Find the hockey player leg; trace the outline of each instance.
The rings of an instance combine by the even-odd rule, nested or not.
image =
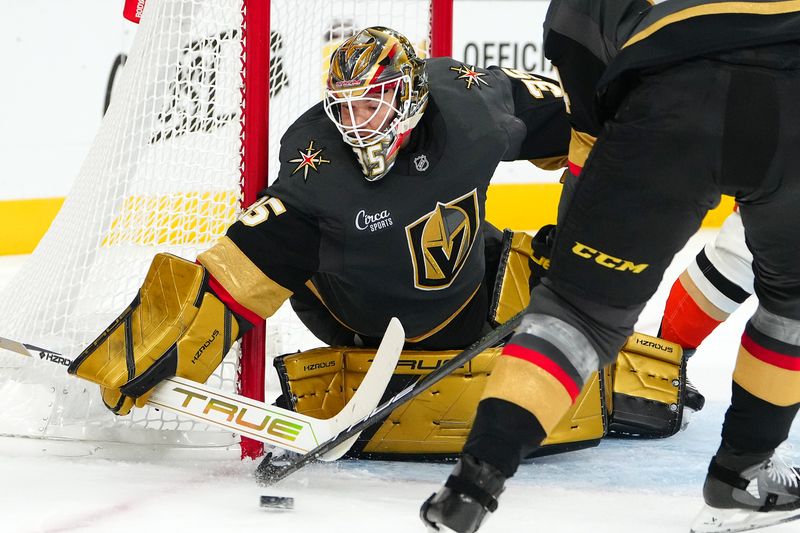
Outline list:
[[[219,364],[241,331],[238,320],[216,296],[208,290],[206,271],[202,266],[167,254],[158,254],[153,261],[142,286],[133,303],[88,347],[75,360],[69,368],[70,373],[100,385],[104,402],[109,409],[120,415],[127,414],[134,404],[141,406],[145,403],[149,391],[162,380],[175,375],[203,383]]]
[[[694,260],[673,284],[665,308],[658,336],[681,345],[688,360],[702,341],[753,293],[752,255],[747,247],[740,213],[737,209],[726,218],[715,240],[704,247],[697,255]],[[685,395],[686,407],[692,411],[699,411],[704,406],[705,398],[688,380]]]
[[[476,419],[464,448],[461,459],[443,487],[426,501],[421,508],[421,518],[430,527],[437,529],[443,526],[459,533],[472,533],[478,530],[489,512],[495,511],[506,480],[516,472],[522,458],[534,452],[559,423],[575,401],[588,377],[601,366],[598,352],[582,332],[565,319],[531,312],[524,319],[503,351],[488,381],[478,408]],[[540,286],[535,289],[531,311],[548,306],[546,302],[555,296],[548,289]],[[607,337],[618,345],[608,348],[607,352],[616,354],[626,336],[611,334]]]
[[[709,468],[703,491],[706,505],[691,528],[694,532],[745,531],[800,518],[800,472],[773,456],[774,449],[787,438],[792,422],[800,406],[800,366],[796,362],[800,354],[796,333],[800,327],[800,321],[778,316],[759,307],[747,325],[742,341],[734,374],[731,405],[726,415],[722,433],[723,441]]]
[[[679,344],[686,350],[695,350],[706,337],[753,293],[752,255],[747,248],[740,214],[736,211],[728,216],[715,240],[704,247],[697,255],[694,260],[673,284],[664,310],[659,337]]]
[[[535,442],[541,442],[546,434],[532,415],[513,403],[495,398],[484,398],[479,405],[475,424],[461,456],[452,473],[441,488],[424,502],[420,510],[420,518],[432,530],[454,531],[458,533],[475,533],[484,522],[488,513],[496,511],[499,497],[504,490],[505,481],[515,472],[523,453],[519,444],[520,433]],[[497,418],[503,419],[507,439],[497,438]]]

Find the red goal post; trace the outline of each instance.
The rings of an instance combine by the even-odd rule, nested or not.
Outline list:
[[[251,105],[253,95],[269,95],[270,80],[266,70],[251,66],[270,64],[270,45],[266,36],[270,34],[270,10],[268,2],[255,2],[256,6],[248,6],[244,27],[267,29],[258,32],[258,43],[249,42],[247,47],[254,46],[255,54],[249,54],[244,66],[244,85],[245,117],[243,123],[243,202],[245,206],[255,201],[258,192],[266,186],[268,171],[268,153],[262,149],[268,145],[269,133],[268,128],[270,108],[269,98],[258,98],[255,106]],[[263,400],[264,391],[266,328],[263,324],[246,334],[242,341],[242,359],[240,363],[241,390],[247,397]],[[430,56],[450,56],[452,52],[452,30],[453,0],[430,0],[429,51]],[[257,457],[263,453],[263,444],[243,437],[242,442],[242,457]],[[248,30],[246,36],[253,34]]]

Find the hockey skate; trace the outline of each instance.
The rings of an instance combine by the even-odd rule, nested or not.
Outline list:
[[[699,412],[705,406],[705,398],[693,384],[692,384],[687,377],[685,384],[684,395],[684,406],[692,412]]]
[[[701,411],[705,404],[705,398],[693,384],[687,376],[685,381],[684,396],[684,406],[693,413]],[[689,348],[683,350],[684,359],[688,361],[695,353],[697,349],[687,349]]]
[[[786,465],[780,458],[774,457],[762,461],[741,471],[731,470],[720,465],[713,458],[703,489],[706,505],[692,524],[691,533],[707,533],[748,531],[800,519],[800,469]]]
[[[464,454],[456,465],[453,472],[444,485],[438,492],[430,496],[423,504],[420,511],[420,517],[427,526],[429,531],[452,531],[458,533],[474,533],[482,524],[488,512],[494,512],[498,506],[497,499],[504,489],[505,476],[498,470],[492,466],[475,458],[468,454]]]

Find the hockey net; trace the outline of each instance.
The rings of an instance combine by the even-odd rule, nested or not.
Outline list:
[[[271,179],[278,173],[278,140],[293,120],[320,98],[329,55],[338,43],[362,26],[382,24],[404,32],[424,55],[429,50],[432,18],[444,19],[434,9],[450,0],[146,0],[136,36],[99,131],[63,207],[38,247],[0,295],[0,334],[4,336],[58,351],[74,359],[133,299],[155,252],[169,252],[191,260],[223,234],[242,206],[254,200],[267,172]],[[103,407],[96,385],[66,376],[63,369],[0,352],[0,435],[170,447],[238,448],[239,437],[178,416],[149,408],[135,409],[130,416],[115,417]],[[264,393],[263,333],[233,348],[208,384],[261,399]],[[313,339],[285,307],[266,326],[268,356],[304,348]],[[269,58],[269,99],[265,84],[257,83]],[[260,446],[242,442],[243,454],[256,455]],[[444,37],[450,39],[446,20]]]

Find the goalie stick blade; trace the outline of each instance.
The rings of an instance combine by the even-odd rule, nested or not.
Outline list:
[[[6,338],[0,337],[0,348],[15,352],[21,355],[28,356],[32,356],[32,354],[27,350],[23,344]]]
[[[72,362],[59,353],[29,344],[23,343],[2,337],[0,337],[0,349],[5,349],[22,355],[41,359],[68,367]]]
[[[524,310],[499,326],[458,354],[449,361],[391,398],[376,408],[366,416],[305,455],[292,457],[280,464],[273,462],[269,456],[265,457],[256,469],[254,476],[257,482],[263,486],[271,485],[287,477],[310,463],[320,459],[343,443],[358,435],[362,431],[380,422],[396,408],[417,396],[452,372],[465,364],[487,348],[497,345],[506,337],[512,333],[525,315]]]
[[[695,519],[689,533],[732,533],[756,530],[800,519],[800,510],[759,512],[741,509],[718,509],[705,506]]]

